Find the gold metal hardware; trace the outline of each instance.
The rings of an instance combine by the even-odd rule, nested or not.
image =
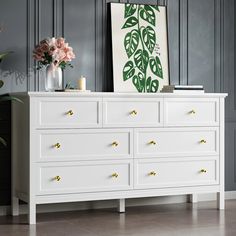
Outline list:
[[[112,144],[113,147],[117,147],[118,146],[118,142],[114,141]]]
[[[74,114],[72,110],[70,110],[66,113],[71,116]]]
[[[205,169],[201,169],[200,172],[203,173],[207,173],[207,170]]]
[[[59,182],[61,179],[61,177],[60,176],[56,176],[54,179]]]
[[[55,148],[59,149],[61,147],[60,143],[56,143],[54,146]]]
[[[196,111],[194,109],[190,111],[189,114],[196,114]]]
[[[207,142],[207,141],[203,139],[201,140],[200,141],[201,144],[206,144]]]
[[[117,173],[113,173],[111,176],[114,178],[118,178],[119,175]]]
[[[134,110],[129,113],[132,115],[137,115],[139,113],[135,110]]]
[[[151,171],[149,174],[149,176],[156,176],[158,174],[154,171]]]
[[[156,145],[157,143],[153,140],[148,143],[151,145]]]

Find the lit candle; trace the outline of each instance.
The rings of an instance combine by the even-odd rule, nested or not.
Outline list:
[[[82,77],[78,79],[78,90],[86,90],[86,78],[82,76],[80,76]]]

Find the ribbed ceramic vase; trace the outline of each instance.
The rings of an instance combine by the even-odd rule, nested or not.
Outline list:
[[[53,64],[49,64],[46,68],[45,86],[45,90],[49,92],[57,90],[61,90],[63,85],[62,82],[62,71],[60,67],[55,65],[52,63]]]

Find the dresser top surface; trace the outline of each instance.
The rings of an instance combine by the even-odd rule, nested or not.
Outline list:
[[[226,97],[229,95],[226,93],[198,93],[200,94],[194,93],[185,93],[181,94],[167,93],[124,93],[104,92],[53,92],[20,92],[18,93],[14,93],[11,95],[19,96],[40,97],[109,97],[135,97],[146,98],[144,97],[153,98],[172,98],[197,97],[195,98],[201,97],[205,97],[203,98],[210,97]]]

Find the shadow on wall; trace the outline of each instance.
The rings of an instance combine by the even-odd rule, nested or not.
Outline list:
[[[1,90],[0,93],[1,94],[12,92],[25,91],[27,90],[27,71],[28,69],[29,78],[32,78],[34,75],[34,70],[31,68],[27,68],[27,62],[26,58],[22,57],[22,55],[25,55],[25,50],[22,48],[14,48],[12,54],[8,55],[7,59],[2,61],[0,65],[0,79],[4,81],[4,85]]]

